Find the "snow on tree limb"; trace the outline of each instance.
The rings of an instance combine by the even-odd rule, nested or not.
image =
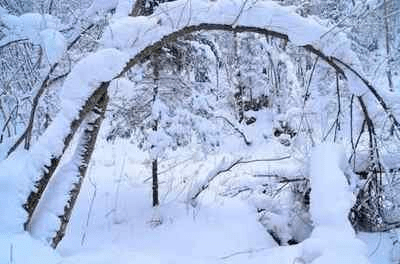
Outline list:
[[[29,151],[15,151],[5,160],[0,163],[1,168],[11,168],[0,172],[0,183],[5,182],[11,177],[16,179],[3,186],[14,185],[8,191],[3,193],[10,204],[24,203],[25,213],[4,203],[0,204],[1,222],[5,224],[0,227],[3,232],[11,232],[21,230],[22,226],[26,228],[46,186],[58,165],[59,161],[87,113],[91,111],[98,100],[106,92],[110,80],[122,70],[127,59],[125,54],[114,49],[105,49],[89,56],[76,65],[64,83],[63,88],[63,100],[61,106],[61,110],[45,132]],[[22,168],[13,168],[14,163],[23,164]]]

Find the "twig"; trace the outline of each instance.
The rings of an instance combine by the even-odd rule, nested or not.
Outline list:
[[[234,26],[235,26],[235,25],[239,19],[242,14],[245,7],[248,1],[249,0],[244,0],[241,7],[240,8],[239,12],[235,19],[234,20],[231,25]]]
[[[243,139],[246,145],[249,146],[251,145],[251,141],[248,140],[245,134],[230,121],[225,117],[221,116],[216,116],[216,118],[218,118],[222,119],[230,125]]]
[[[269,248],[260,248],[256,249],[251,249],[243,251],[236,252],[222,257],[219,258],[223,260],[239,255],[245,254],[249,254],[256,253],[267,249]]]
[[[86,229],[83,234],[82,237],[81,242],[81,246],[83,246],[86,238],[87,231],[88,225],[89,227],[89,222],[92,210],[93,210],[94,201],[96,197],[97,191],[97,186],[93,181],[91,177],[89,177],[89,181],[93,187],[94,188],[94,192],[91,199],[87,216],[85,225]]]
[[[266,162],[279,161],[291,158],[291,156],[285,156],[283,157],[271,159],[264,159],[246,160],[242,160],[242,158],[240,158],[232,163],[228,166],[227,167],[216,172],[208,178],[206,184],[205,182],[193,196],[192,194],[191,200],[194,201],[204,190],[208,188],[211,182],[219,175],[225,172],[227,172],[237,165],[242,164],[246,164],[256,162]]]

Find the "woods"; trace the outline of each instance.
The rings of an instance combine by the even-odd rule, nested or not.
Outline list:
[[[400,42],[398,29],[400,25],[400,5],[395,1],[310,1],[306,0],[253,2],[245,1],[135,1],[60,1],[0,1],[0,52],[1,56],[0,91],[0,200],[9,202],[0,204],[0,229],[2,233],[11,234],[26,231],[56,248],[65,236],[90,165],[97,146],[127,140],[150,160],[148,167],[152,193],[150,203],[154,208],[150,222],[164,225],[164,217],[158,213],[166,196],[176,188],[183,190],[178,196],[194,210],[201,207],[201,198],[215,183],[224,189],[215,196],[231,199],[238,196],[253,202],[259,222],[279,245],[298,244],[313,238],[318,230],[310,199],[314,194],[311,174],[315,159],[309,159],[315,147],[324,144],[341,144],[344,149],[344,161],[337,161],[355,201],[348,212],[348,219],[355,231],[386,232],[400,227],[398,190],[400,135]],[[166,194],[163,164],[176,157],[199,166],[191,171],[176,171]],[[201,177],[197,172],[218,155],[223,155],[222,160]],[[199,158],[193,159],[184,154],[193,151]],[[319,168],[313,175],[322,175],[323,169]],[[236,173],[234,179],[223,175]]]

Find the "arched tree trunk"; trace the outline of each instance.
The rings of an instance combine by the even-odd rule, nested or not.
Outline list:
[[[238,25],[214,24],[200,24],[198,25],[188,26],[164,36],[164,37],[145,48],[128,61],[126,66],[116,78],[123,76],[128,70],[152,55],[167,44],[175,41],[179,38],[192,33],[204,30],[207,31],[217,30],[231,32],[250,32],[270,36],[289,41],[289,37],[285,34],[279,32],[257,27],[242,26]],[[88,113],[93,110],[96,105],[100,103],[101,97],[106,96],[107,88],[110,82],[105,82],[98,88],[88,100],[80,112],[78,118],[71,123],[70,132],[64,139],[64,145],[62,153],[58,156],[53,158],[50,165],[43,170],[43,174],[35,184],[35,189],[30,194],[25,204],[23,205],[28,213],[28,218],[24,228],[26,228],[31,220],[32,215],[35,210],[50,179],[56,169],[63,154],[68,147],[75,133]],[[337,58],[326,55],[319,50],[310,45],[304,45],[303,48],[315,54],[328,64],[341,76],[346,79],[345,71],[354,73],[366,86],[384,111],[396,130],[400,132],[400,124],[388,105],[375,87],[371,84],[349,65]],[[53,245],[56,246],[63,237],[68,222],[82,182],[80,182],[78,187],[73,190],[76,194],[72,193],[70,202],[66,207],[67,210],[62,219],[65,223],[57,233],[58,238],[54,238]],[[80,180],[82,180],[86,172],[86,166],[90,159],[94,145],[90,148],[90,142],[95,142],[98,130],[95,135],[88,131],[88,137],[84,144],[89,147],[87,152],[82,157],[87,161],[80,171]],[[102,118],[98,121],[101,123]],[[104,109],[100,106],[99,109]]]
[[[59,216],[60,222],[60,226],[52,240],[51,246],[55,249],[64,236],[66,229],[71,217],[74,206],[76,202],[82,186],[92,154],[94,150],[97,137],[103,120],[107,105],[109,99],[107,93],[104,93],[102,97],[100,97],[92,111],[88,115],[85,128],[77,146],[78,156],[80,160],[78,167],[78,175],[76,175],[77,179],[69,193],[69,198],[64,208],[64,214]]]
[[[64,153],[69,146],[76,132],[89,112],[93,109],[99,100],[106,95],[109,83],[103,83],[92,95],[87,101],[80,112],[79,117],[72,122],[70,128],[70,133],[65,137],[64,142],[64,146],[62,152],[59,156],[52,158],[49,166],[44,166],[43,173],[40,178],[36,181],[34,190],[32,190],[23,206],[23,207],[27,212],[28,215],[27,220],[24,224],[24,229],[27,230],[32,219],[33,214],[36,209],[43,194],[61,159]]]

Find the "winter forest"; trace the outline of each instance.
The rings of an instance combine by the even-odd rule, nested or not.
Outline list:
[[[400,264],[400,0],[0,0],[0,264],[106,264],[110,263],[163,264],[355,264]]]

